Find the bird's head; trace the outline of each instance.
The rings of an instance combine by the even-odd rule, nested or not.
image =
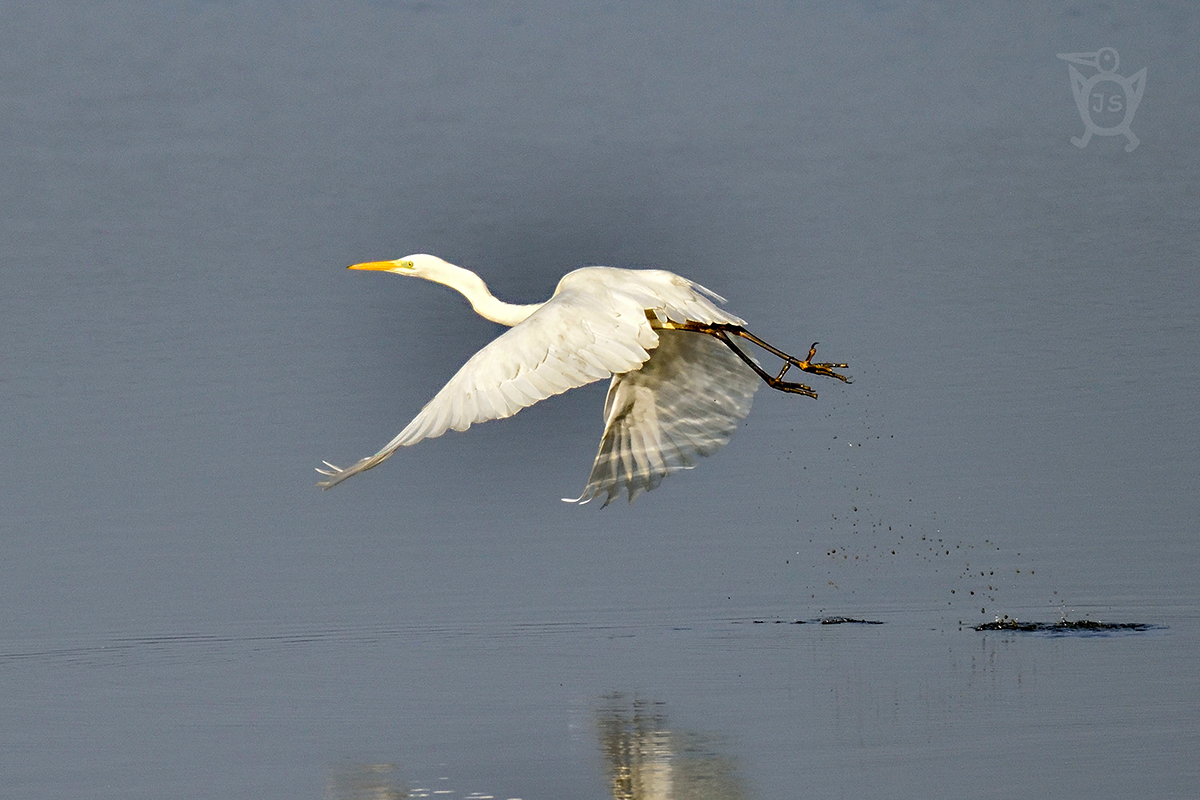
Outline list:
[[[348,269],[386,271],[398,274],[437,280],[435,276],[446,273],[446,268],[452,266],[438,257],[426,254],[412,254],[396,260],[368,262],[350,265]]]

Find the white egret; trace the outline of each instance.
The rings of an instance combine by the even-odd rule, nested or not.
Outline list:
[[[580,497],[566,502],[587,502],[603,493],[606,505],[624,490],[631,502],[640,492],[656,488],[665,476],[693,466],[697,457],[710,455],[725,444],[749,410],[760,378],[777,390],[817,397],[809,386],[782,380],[790,368],[849,381],[833,370],[847,364],[814,363],[815,343],[803,361],[775,348],[743,329],[744,321],[714,305],[724,298],[670,271],[586,267],[563,276],[550,300],[542,304],[512,305],[495,298],[476,274],[431,255],[417,254],[395,260],[354,264],[350,269],[383,271],[431,280],[461,292],[482,317],[511,328],[475,354],[393,440],[375,454],[343,469],[327,462],[319,472],[330,477],[317,485],[327,489],[384,461],[400,448],[484,421],[508,417],[543,399],[612,376],[605,406],[605,430],[590,476]],[[770,375],[734,343],[733,337],[745,338],[784,361],[778,375]]]

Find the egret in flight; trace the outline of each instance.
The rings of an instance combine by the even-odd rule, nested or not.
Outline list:
[[[725,300],[697,283],[667,271],[590,267],[573,270],[562,278],[550,300],[540,304],[514,305],[497,300],[477,274],[431,255],[417,254],[395,260],[354,264],[349,269],[384,271],[438,282],[462,293],[480,316],[511,328],[475,354],[394,439],[375,454],[344,469],[324,461],[325,490],[386,460],[401,447],[490,420],[504,418],[546,398],[612,376],[604,411],[605,429],[588,481],[580,497],[565,501],[585,503],[604,494],[605,506],[624,491],[631,502],[640,492],[655,489],[666,475],[693,467],[697,457],[708,456],[727,443],[739,422],[747,416],[760,380],[780,391],[818,397],[808,385],[783,380],[790,368],[849,382],[834,370],[847,364],[814,363],[816,343],[803,361],[775,348],[744,329],[745,322],[714,304]],[[734,341],[746,339],[784,362],[777,375],[768,373]]]

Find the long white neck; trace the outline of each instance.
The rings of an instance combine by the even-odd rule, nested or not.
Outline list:
[[[466,297],[478,314],[488,320],[511,327],[525,320],[543,304],[516,305],[503,302],[491,294],[483,280],[472,271],[444,262],[435,275],[420,275],[456,290]]]

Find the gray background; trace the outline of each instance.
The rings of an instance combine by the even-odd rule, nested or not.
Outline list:
[[[689,751],[725,777],[706,783],[711,797],[1195,797],[1200,739],[1197,370],[1200,207],[1200,17],[1190,4],[717,4],[196,2],[14,3],[0,26],[0,195],[2,210],[0,426],[0,793],[7,797],[348,797],[385,762],[387,786],[528,798],[609,797],[604,723],[658,702],[656,753],[684,773]],[[669,268],[713,288],[768,341],[851,363],[852,386],[822,382],[818,401],[760,391],[754,411],[728,448],[631,505],[578,508],[557,501],[581,490],[600,434],[604,385],[589,386],[500,421],[424,443],[327,493],[315,489],[314,465],[368,456],[395,434],[467,358],[499,332],[446,288],[343,267],[423,250],[474,269],[509,302],[543,301],[566,270],[586,264]],[[1084,130],[1059,53],[1117,48],[1122,76],[1149,68],[1130,154],[1120,137],[1070,144]],[[1057,637],[972,632],[969,626],[1003,615],[1053,622],[1063,616],[1161,625],[1139,636]],[[754,625],[831,615],[883,620],[880,626]]]

